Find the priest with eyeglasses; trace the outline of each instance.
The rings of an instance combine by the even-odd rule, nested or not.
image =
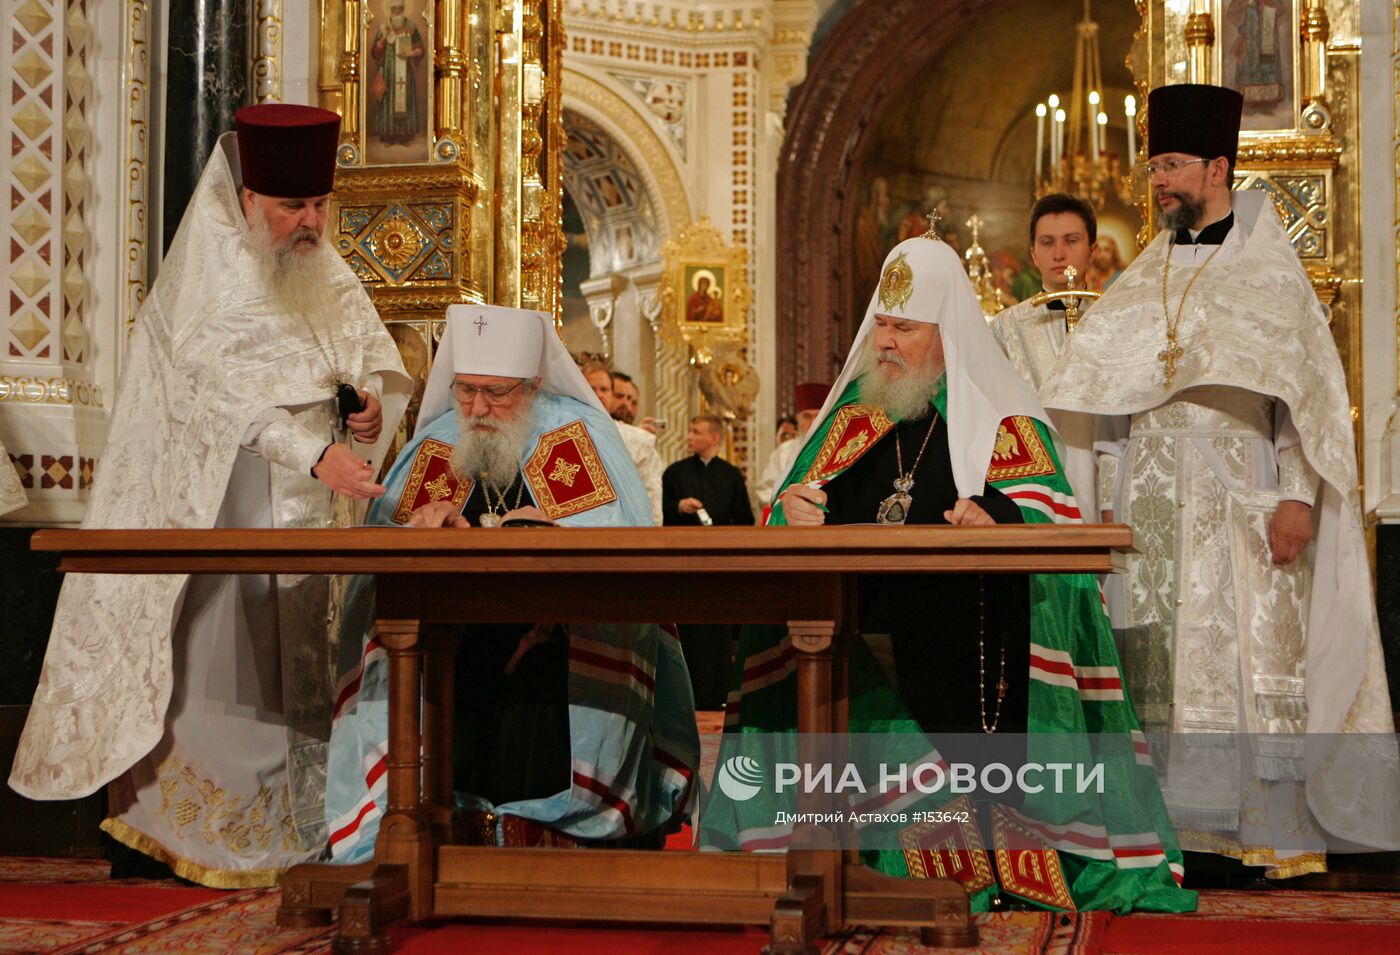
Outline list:
[[[1148,102],[1148,173],[1160,231],[1077,327],[1039,393],[1047,408],[1098,414],[1099,505],[1107,516],[1134,526],[1141,543],[1125,574],[1124,665],[1144,728],[1164,734],[1156,756],[1169,809],[1186,849],[1233,858],[1272,880],[1325,871],[1332,850],[1400,848],[1400,768],[1360,510],[1351,400],[1325,308],[1264,190],[1233,190],[1243,100],[1239,92],[1221,87],[1181,83],[1152,90]]]
[[[679,824],[689,807],[699,748],[689,677],[676,635],[654,624],[583,625],[540,620],[536,625],[486,624],[467,627],[457,647],[454,729],[456,817],[462,839],[496,845],[656,846]],[[442,533],[532,534],[531,526],[595,527],[650,526],[650,500],[616,427],[543,312],[458,304],[448,309],[445,329],[428,379],[416,433],[385,480],[387,492],[370,512],[369,523],[443,529]],[[371,632],[373,581],[360,577],[349,589],[342,642],[342,677],[331,743],[326,812],[332,861],[350,863],[370,858],[386,797],[387,659]]]

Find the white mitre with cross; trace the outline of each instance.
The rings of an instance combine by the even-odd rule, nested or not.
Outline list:
[[[816,421],[823,421],[833,411],[847,387],[864,366],[865,350],[874,333],[877,314],[897,320],[939,325],[947,374],[947,419],[952,472],[961,498],[982,494],[1002,420],[1021,415],[1048,423],[1048,417],[1031,387],[1012,366],[995,341],[958,254],[935,236],[935,216],[931,216],[930,233],[900,242],[886,257],[879,285],[873,293],[842,370]]]
[[[461,304],[448,307],[445,325],[425,387],[417,427],[426,427],[454,405],[450,390],[456,375],[479,375],[523,379],[540,377],[543,390],[575,397],[607,414],[556,332],[552,318],[544,312],[506,307]]]

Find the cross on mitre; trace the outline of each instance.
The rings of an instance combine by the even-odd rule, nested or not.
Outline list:
[[[477,329],[478,336],[482,335],[485,328],[488,324],[484,317],[479,314],[474,323]]]
[[[942,241],[938,229],[941,222],[941,217],[936,209],[926,214],[926,217],[929,221],[929,230],[921,237],[937,241]]]

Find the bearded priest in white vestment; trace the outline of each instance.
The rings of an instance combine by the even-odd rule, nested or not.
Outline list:
[[[1128,563],[1124,660],[1132,696],[1147,732],[1169,733],[1152,747],[1169,809],[1184,849],[1230,855],[1276,879],[1325,870],[1327,851],[1400,848],[1400,771],[1358,499],[1354,438],[1344,374],[1324,311],[1264,192],[1230,193],[1242,102],[1238,92],[1212,86],[1178,85],[1155,89],[1149,98],[1149,172],[1163,230],[1080,323],[1040,394],[1047,407],[1100,414],[1100,508],[1135,528],[1142,552]]]
[[[1064,193],[1051,193],[1037,200],[1030,214],[1030,256],[1042,278],[1044,292],[1062,292],[1070,288],[1066,268],[1073,267],[1082,280],[1097,248],[1097,219],[1092,207],[1083,199]],[[1038,390],[1054,367],[1068,337],[1065,302],[1057,299],[1038,306],[1029,298],[1000,312],[989,322],[993,335],[1004,354],[1025,380]],[[1087,521],[1095,520],[1096,469],[1093,452],[1094,424],[1093,416],[1050,410],[1049,416],[1064,445],[1063,468]],[[1081,311],[1091,303],[1081,299]]]
[[[411,393],[397,350],[356,277],[322,237],[340,124],[335,113],[307,107],[272,105],[243,108],[207,165],[133,331],[84,528],[320,528],[354,521],[354,502],[384,493],[372,478]],[[284,868],[318,855],[326,841],[323,811],[326,749],[330,729],[333,593],[328,577],[181,575],[130,576],[70,574],[63,584],[42,675],[9,779],[12,788],[34,799],[72,799],[111,783],[105,830],[121,843],[165,863],[179,876],[214,887],[273,885]]]

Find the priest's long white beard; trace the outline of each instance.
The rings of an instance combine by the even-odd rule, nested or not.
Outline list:
[[[531,417],[528,404],[521,407],[512,417],[504,420],[464,414],[458,406],[458,440],[454,449],[451,464],[454,471],[460,476],[472,478],[484,473],[490,476],[497,490],[508,484],[520,468],[520,462],[529,433]],[[478,426],[489,426],[490,430],[479,429]]]
[[[317,331],[327,331],[338,327],[344,316],[334,307],[335,297],[330,294],[338,256],[327,242],[308,228],[299,228],[279,246],[260,208],[255,206],[248,219],[249,231],[246,239],[257,273],[268,289],[270,297],[287,313],[303,318]],[[305,251],[297,251],[297,247],[308,240],[312,243]]]
[[[931,356],[925,366],[911,368],[899,354],[891,350],[877,352],[872,338],[866,346],[858,371],[861,402],[882,406],[888,415],[896,421],[917,420],[927,415],[931,407],[930,402],[945,371],[944,363]],[[894,368],[902,369],[902,374],[890,378],[889,371]]]

